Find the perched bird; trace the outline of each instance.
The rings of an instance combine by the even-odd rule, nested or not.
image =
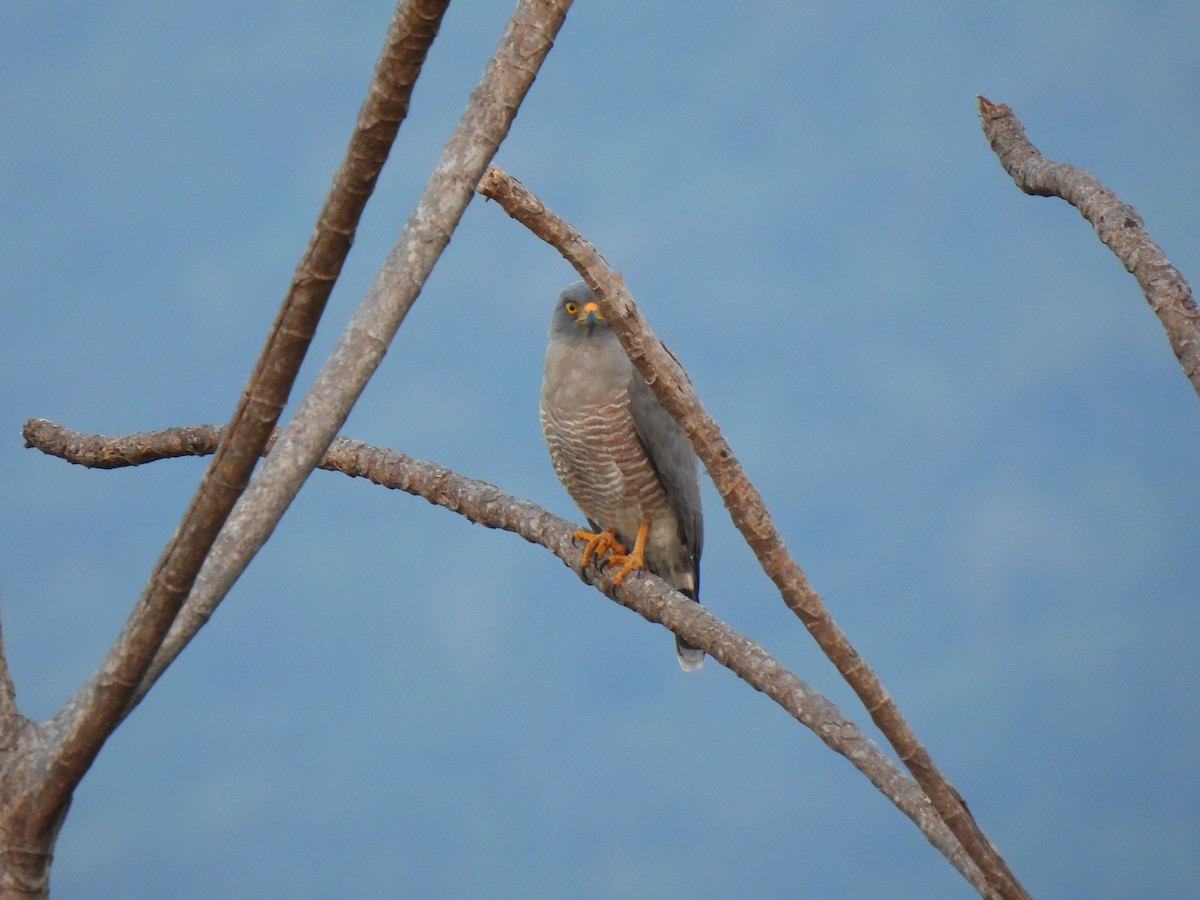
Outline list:
[[[621,567],[613,581],[618,584],[628,572],[644,567],[689,598],[697,601],[703,528],[696,455],[688,439],[633,366],[584,281],[568,285],[558,296],[551,319],[540,400],[540,420],[556,474],[593,529],[576,533],[577,538],[587,541],[580,564],[586,565],[593,556]],[[689,672],[703,665],[704,652],[677,637],[676,647],[680,665]]]

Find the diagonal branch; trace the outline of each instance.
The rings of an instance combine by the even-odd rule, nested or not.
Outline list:
[[[176,616],[233,505],[245,487],[262,448],[282,410],[316,326],[352,242],[359,219],[408,107],[411,91],[449,0],[400,0],[350,143],[262,352],[230,422],[230,427],[173,537],[169,540],[130,616],[96,674],[45,726],[55,745],[47,758],[47,773],[32,789],[41,799],[30,806],[43,821],[30,824],[42,832],[54,820],[111,731],[116,728]]]
[[[571,0],[521,0],[488,63],[401,234],[292,419],[242,497],[214,545],[187,602],[126,707],[126,713],[133,708],[204,623],[263,544],[346,419],[441,254],[473,195],[475,184],[506,135],[566,16]]]
[[[1173,266],[1147,232],[1144,221],[1134,208],[1124,203],[1090,173],[1076,167],[1046,159],[1028,139],[1023,126],[1009,107],[978,97],[979,112],[984,133],[1001,164],[1020,190],[1031,195],[1061,198],[1076,208],[1092,225],[1101,240],[1137,280],[1147,301],[1165,330],[1172,349],[1196,393],[1200,396],[1200,316],[1191,289],[1183,275]]]
[[[683,369],[645,323],[621,279],[611,270],[599,252],[569,224],[551,212],[516,180],[492,165],[478,187],[481,194],[500,203],[507,213],[555,248],[571,263],[594,291],[630,359],[691,440],[734,521],[788,606],[793,610],[862,701],[871,716],[971,858],[983,872],[989,885],[1005,898],[1028,896],[967,809],[957,791],[944,777],[875,674],[841,630],[795,560],[790,555],[758,491],[748,479],[715,421],[707,414]]]
[[[983,894],[989,893],[981,874],[937,814],[920,788],[834,705],[770,656],[762,647],[714,617],[706,608],[687,599],[647,572],[628,579],[616,590],[609,575],[593,566],[581,571],[579,550],[572,537],[576,526],[531,502],[509,495],[491,484],[462,476],[444,467],[339,436],[322,457],[318,466],[416,495],[487,527],[510,531],[553,552],[566,565],[613,600],[652,622],[662,624],[702,649],[757,690],[765,693],[790,715],[815,733],[828,747],[848,759],[869,781],[922,830],[928,840]],[[115,437],[77,433],[45,420],[29,420],[23,432],[28,445],[77,464],[105,468],[146,463],[163,458],[211,453],[220,440],[221,430],[215,426],[193,426]]]

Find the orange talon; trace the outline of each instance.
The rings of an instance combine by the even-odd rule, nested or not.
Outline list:
[[[577,529],[572,536],[577,540],[582,540],[586,542],[580,561],[580,567],[585,568],[594,556],[599,562],[606,556],[611,559],[613,554],[624,555],[626,551],[624,546],[617,540],[614,532],[609,528],[597,533]]]
[[[608,563],[618,563],[621,567],[613,578],[613,585],[619,585],[625,576],[631,572],[645,567],[644,550],[649,528],[649,521],[642,521],[639,526],[634,548],[630,554],[624,554],[624,548],[618,553],[609,554]]]

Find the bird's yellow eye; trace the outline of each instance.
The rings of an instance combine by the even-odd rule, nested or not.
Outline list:
[[[573,316],[577,314],[579,310],[579,307],[577,303],[573,301],[567,301],[564,305],[564,309],[567,314]]]

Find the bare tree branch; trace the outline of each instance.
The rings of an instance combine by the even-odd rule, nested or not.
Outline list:
[[[208,618],[267,538],[347,417],[440,256],[474,192],[476,182],[506,135],[519,107],[564,20],[571,0],[521,0],[400,236],[302,402],[225,525],[210,554],[183,609],[129,704],[133,707]]]
[[[4,787],[7,813],[15,803],[20,809],[3,823],[5,860],[0,875],[0,888],[45,893],[48,875],[49,853],[73,791],[106,739],[129,709],[133,693],[143,679],[217,535],[246,484],[283,407],[338,274],[349,251],[362,212],[408,108],[411,92],[449,0],[401,0],[394,14],[352,137],[268,338],[230,422],[230,426],[177,529],[165,547],[125,625],[94,676],[36,733],[38,752],[6,760]]]
[[[762,647],[716,618],[704,607],[675,592],[660,579],[645,572],[614,587],[610,576],[594,565],[580,570],[580,551],[572,536],[577,526],[530,502],[513,496],[488,483],[462,476],[440,465],[339,436],[322,457],[318,466],[413,494],[486,527],[507,530],[550,550],[582,578],[613,600],[652,622],[661,624],[702,649],[757,690],[768,695],[791,716],[814,732],[828,747],[848,759],[871,783],[920,828],[932,845],[981,893],[990,893],[981,874],[918,786],[834,705],[770,656]],[[218,445],[223,431],[216,426],[189,426],[115,437],[83,434],[41,419],[28,421],[23,432],[28,445],[80,465],[111,469],[117,459],[136,465],[164,458],[211,453]]]
[[[55,716],[55,725],[64,725],[62,754],[69,762],[58,766],[59,777],[45,781],[41,789],[62,799],[69,794],[120,717],[155,654],[230,510],[240,495],[285,402],[326,301],[350,247],[359,218],[406,111],[412,87],[446,4],[403,3],[398,7],[353,136],[269,337],[231,421],[229,436],[217,452],[175,535],[169,542],[121,634],[93,679]]]
[[[1020,190],[1031,195],[1061,198],[1074,206],[1092,225],[1101,240],[1137,280],[1150,307],[1158,317],[1184,373],[1200,397],[1200,316],[1189,284],[1149,235],[1142,217],[1091,174],[1080,168],[1046,159],[1028,139],[1023,126],[1009,106],[978,97],[979,112],[984,133],[1001,164]]]
[[[795,612],[851,687],[971,858],[984,873],[988,883],[1000,896],[1018,898],[1028,896],[988,837],[982,831],[951,784],[946,780],[875,674],[841,630],[795,560],[790,555],[758,491],[748,479],[715,421],[706,413],[684,370],[643,320],[625,286],[594,247],[576,229],[547,209],[541,201],[505,172],[492,165],[478,186],[479,193],[500,203],[507,213],[555,248],[569,261],[597,294],[605,314],[634,365],[691,440],[735,523],[789,607]]]

